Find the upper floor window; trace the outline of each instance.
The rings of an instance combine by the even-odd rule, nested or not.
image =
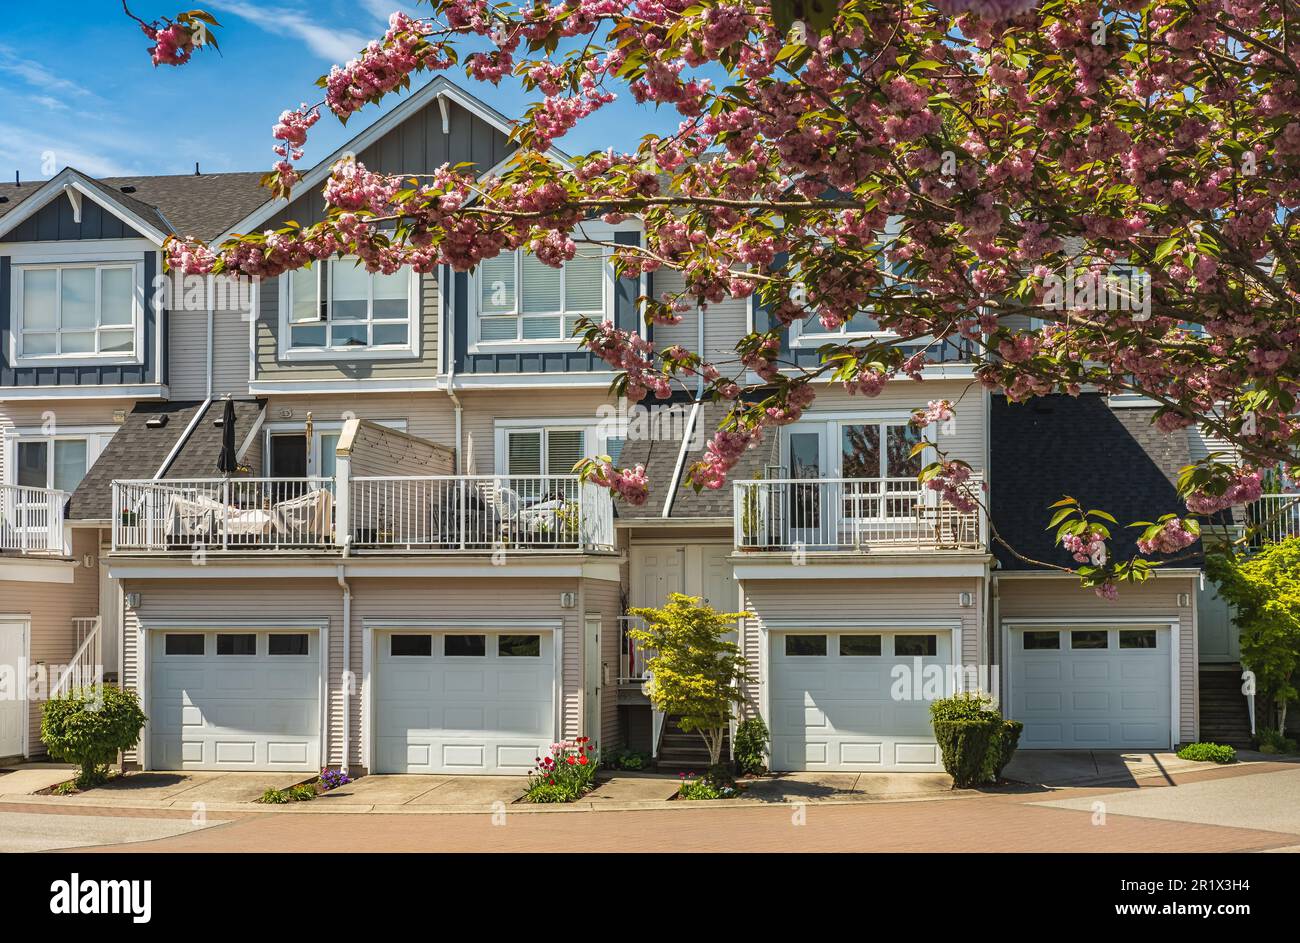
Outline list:
[[[393,274],[370,273],[349,258],[295,270],[287,278],[287,297],[283,306],[287,316],[288,351],[350,352],[367,351],[413,354],[418,305],[417,278],[411,271],[403,270]]]
[[[139,265],[120,263],[15,266],[16,354],[19,359],[43,358],[80,359],[118,358],[133,359],[137,356],[137,326],[141,323],[143,274]]]
[[[56,489],[69,492],[75,490],[89,468],[88,440],[84,438],[61,438],[57,439],[19,441],[16,446],[16,485],[42,489]]]
[[[523,251],[510,252],[482,262],[477,269],[478,342],[558,341],[571,337],[580,317],[602,320],[607,309],[606,259],[600,250],[585,246],[560,268],[549,267]]]

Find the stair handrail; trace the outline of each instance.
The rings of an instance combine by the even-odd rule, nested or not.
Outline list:
[[[50,697],[53,698],[70,692],[70,680],[75,674],[82,675],[82,664],[86,659],[87,653],[93,648],[95,652],[94,657],[86,664],[92,668],[97,665],[102,665],[102,660],[99,656],[100,640],[100,632],[102,625],[102,617],[95,617],[92,627],[55,684],[51,688]]]

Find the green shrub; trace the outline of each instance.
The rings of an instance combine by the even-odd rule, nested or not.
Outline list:
[[[741,774],[758,774],[766,772],[766,762],[769,740],[769,733],[762,718],[756,715],[741,721],[737,728],[733,749],[733,755],[737,770]]]
[[[720,764],[699,778],[692,778],[693,774],[681,773],[678,796],[682,800],[710,800],[737,797],[739,792],[727,768]]]
[[[1236,762],[1236,754],[1234,749],[1230,746],[1206,742],[1197,742],[1185,746],[1176,753],[1180,759],[1202,762],[1211,762],[1223,764]]]
[[[1283,732],[1273,728],[1259,728],[1256,738],[1258,742],[1260,752],[1268,754],[1297,753],[1297,741],[1287,736]]]
[[[286,789],[268,788],[257,801],[266,804],[283,804],[300,801],[306,801],[316,798],[318,792],[313,784],[305,783],[291,786]]]
[[[1001,723],[1000,716],[975,719],[938,720],[933,721],[934,732],[940,749],[944,768],[952,778],[956,787],[965,788],[985,782],[989,769],[987,761],[991,749],[996,750],[995,737]]]
[[[104,685],[73,690],[66,695],[49,699],[43,704],[41,738],[53,758],[78,764],[78,774],[75,781],[77,788],[86,789],[102,783],[107,780],[109,766],[116,761],[119,753],[134,748],[139,742],[141,730],[147,718],[141,708],[136,691]]]
[[[989,714],[999,714],[990,695],[977,691],[959,692],[949,697],[933,700],[930,704],[930,712],[932,720],[960,720],[987,719]]]
[[[532,803],[568,803],[576,800],[579,796],[574,794],[571,788],[566,785],[543,782],[536,782],[529,785],[524,796],[525,801]]]
[[[1017,748],[1024,726],[1022,722],[1004,719],[997,731],[995,739],[995,749],[990,750],[989,757],[996,760],[992,768],[990,780],[994,782],[1001,778],[1001,774],[1012,758]]]
[[[649,765],[650,759],[646,754],[623,747],[610,758],[609,764],[612,768],[630,771],[642,770]]]

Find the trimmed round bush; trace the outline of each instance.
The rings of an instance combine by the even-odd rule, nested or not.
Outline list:
[[[978,719],[933,720],[933,728],[940,749],[944,767],[958,788],[967,788],[984,782],[988,774],[987,759],[990,749],[1002,723],[1000,716],[994,713]]]
[[[73,690],[66,695],[50,699],[44,703],[41,726],[41,738],[53,758],[78,764],[76,786],[85,789],[107,780],[108,769],[117,759],[119,753],[133,748],[138,744],[142,728],[147,718],[141,708],[135,691],[104,685]]]
[[[1232,763],[1236,761],[1235,749],[1231,746],[1205,742],[1197,742],[1185,746],[1176,753],[1180,759],[1202,762],[1210,762],[1222,764]]]

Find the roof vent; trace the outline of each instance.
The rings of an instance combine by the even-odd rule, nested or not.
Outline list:
[[[122,193],[129,194],[135,193],[137,189],[134,185],[124,185],[119,188]]]
[[[166,427],[170,417],[166,414],[158,414],[147,419],[145,424],[147,428],[151,428],[156,429]]]

